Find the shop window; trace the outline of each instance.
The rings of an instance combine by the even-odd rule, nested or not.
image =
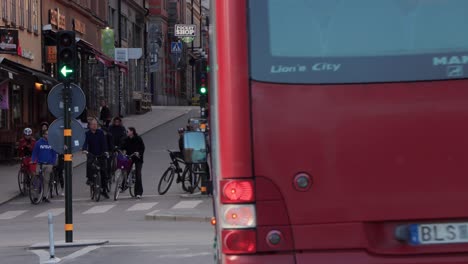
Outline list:
[[[13,124],[19,125],[18,124],[23,124],[22,119],[22,105],[23,107],[22,101],[21,90],[21,86],[17,85],[13,84],[15,85],[12,85],[13,90],[11,98],[12,114],[12,116]]]

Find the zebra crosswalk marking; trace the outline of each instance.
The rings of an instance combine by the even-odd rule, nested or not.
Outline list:
[[[139,203],[135,204],[131,207],[126,210],[127,211],[142,211],[149,210],[158,204],[158,202],[154,202],[150,203]]]
[[[0,220],[7,220],[12,219],[28,211],[26,210],[17,210],[13,211],[8,211],[1,214],[0,215]]]
[[[108,211],[112,208],[116,206],[114,205],[101,205],[99,206],[95,206],[84,212],[82,213],[85,214],[95,214],[104,213]]]
[[[172,207],[172,209],[190,209],[194,208],[198,205],[204,201],[200,200],[192,200],[190,201],[181,201]]]
[[[52,214],[54,217],[59,215],[63,213],[64,213],[65,209],[63,208],[52,208],[54,209],[49,209],[46,211],[35,216],[35,218],[42,217],[47,217],[49,212],[52,213]]]

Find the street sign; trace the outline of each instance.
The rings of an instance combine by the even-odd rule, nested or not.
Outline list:
[[[64,135],[64,118],[58,118],[52,122],[48,130],[49,132],[48,141],[52,148],[59,154],[63,154],[65,150]],[[71,154],[80,151],[84,143],[85,139],[85,131],[77,120],[73,119],[71,121],[71,128],[72,132],[71,141],[72,142],[71,147]]]
[[[171,42],[171,53],[181,53],[182,51],[182,43],[180,42]]]
[[[128,49],[126,48],[115,48],[115,54],[114,56],[116,61],[128,62]]]
[[[180,37],[194,37],[197,35],[196,32],[196,25],[190,24],[176,24],[175,27],[175,36]]]
[[[64,104],[63,99],[64,83],[56,84],[49,93],[47,98],[47,102],[49,110],[56,118],[60,118],[64,116]],[[71,89],[71,117],[76,118],[83,112],[86,105],[86,99],[85,95],[79,86],[75,84],[71,83],[70,85]]]

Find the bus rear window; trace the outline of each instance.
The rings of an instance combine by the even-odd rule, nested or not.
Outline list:
[[[468,77],[468,14],[468,1],[464,0],[322,0],[249,0],[250,69],[252,78],[259,81],[283,83],[357,83],[437,80]]]

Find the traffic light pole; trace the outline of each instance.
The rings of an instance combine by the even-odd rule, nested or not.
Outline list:
[[[72,198],[72,144],[71,115],[71,82],[67,81],[69,82],[64,82],[63,98],[64,106],[64,145],[65,143],[64,152],[64,159],[65,181],[65,240],[67,244],[73,242],[73,221]]]

